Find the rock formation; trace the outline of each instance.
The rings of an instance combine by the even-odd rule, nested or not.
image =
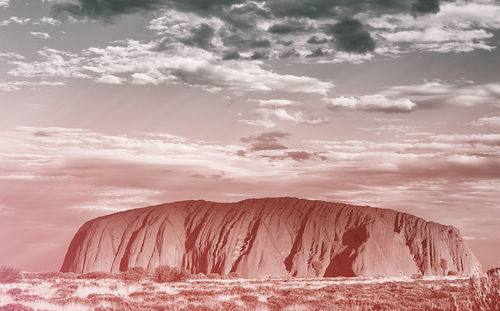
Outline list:
[[[289,276],[304,277],[327,276],[396,276],[420,273],[424,275],[445,275],[452,270],[459,275],[469,275],[481,272],[480,265],[461,237],[458,229],[432,222],[428,222],[415,216],[391,210],[293,198],[269,198],[265,199],[250,199],[235,203],[219,203],[203,201],[183,201],[121,212],[88,221],[78,230],[69,247],[61,271],[81,273],[96,271],[123,271],[133,267],[143,267],[151,272],[159,265],[182,267],[192,273],[210,273],[227,274],[233,271],[244,277]]]

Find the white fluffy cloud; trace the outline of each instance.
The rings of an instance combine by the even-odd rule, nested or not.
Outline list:
[[[253,120],[241,119],[243,120],[238,120],[239,123],[252,126],[267,128],[272,128],[276,126],[276,122],[275,124],[272,120],[266,119],[261,119]]]
[[[421,84],[394,86],[388,88],[381,93],[393,97],[406,97],[416,102],[426,102],[430,105],[438,106],[441,105],[449,105],[469,107],[479,105],[493,105],[497,104],[500,97],[500,84],[496,83],[478,84],[479,85],[459,83],[449,84],[438,81],[432,81]]]
[[[179,83],[198,86],[213,91],[224,89],[231,89],[245,91],[281,91],[326,94],[334,85],[330,82],[324,82],[312,77],[280,74],[265,68],[262,63],[253,61],[230,61],[222,62],[213,54],[207,51],[182,45],[171,46],[169,50],[158,52],[154,50],[159,42],[142,43],[137,41],[129,40],[120,44],[109,46],[105,48],[89,48],[77,54],[46,48],[38,53],[42,60],[30,62],[14,61],[10,63],[16,66],[8,74],[20,77],[65,77],[88,78],[104,83],[129,82],[139,84]]]
[[[286,99],[260,99],[262,100],[258,100],[259,104],[259,106],[264,107],[273,107],[273,108],[290,106],[297,105],[298,103],[294,101]]]
[[[47,33],[41,32],[30,32],[30,35],[36,38],[43,39],[49,39],[50,37],[51,36]]]
[[[113,84],[118,85],[123,83],[124,79],[113,75],[104,75],[96,79],[97,82],[107,84]]]
[[[61,25],[61,21],[55,19],[50,17],[44,16],[39,20],[38,24],[42,25],[46,25],[57,26]]]
[[[479,85],[459,83],[452,84],[448,84],[438,81],[432,81],[421,84],[409,85],[402,85],[389,87],[375,94],[356,96],[343,96],[323,99],[327,102],[330,109],[342,109],[387,112],[410,112],[421,107],[434,108],[446,106],[469,107],[480,105],[498,105],[498,100],[500,100],[500,85],[496,83],[492,83]]]
[[[416,106],[416,104],[410,100],[405,98],[390,98],[383,95],[377,95],[368,95],[353,97],[345,97],[343,96],[335,98],[326,99],[330,108],[335,109],[341,108],[345,109],[356,110],[379,111],[384,112],[408,112],[413,110]]]
[[[46,81],[42,80],[42,81],[35,82],[27,81],[18,81],[0,82],[0,90],[5,91],[18,91],[25,87],[36,88],[42,86],[60,86],[65,84],[62,82],[56,82]]]
[[[471,1],[460,1],[453,2],[441,2],[440,11],[435,14],[430,14],[414,18],[408,14],[386,15],[379,17],[371,17],[365,14],[361,15],[362,20],[375,29],[375,33],[379,40],[380,52],[384,54],[394,50],[410,52],[416,50],[444,53],[455,52],[470,52],[474,50],[493,50],[496,46],[489,40],[494,37],[492,30],[500,30],[500,23],[498,17],[500,13],[500,6],[497,2],[489,0]]]
[[[20,25],[24,25],[28,24],[31,20],[30,18],[24,18],[13,16],[12,16],[7,19],[0,22],[0,26],[7,26],[11,24]]]
[[[258,117],[258,119],[249,119],[238,120],[239,123],[258,127],[271,128],[277,125],[273,120],[288,121],[300,124],[315,125],[327,122],[328,118],[322,118],[309,115],[298,109],[301,104],[298,102],[286,99],[262,99],[255,101],[259,103],[259,108],[253,109],[252,113]],[[296,111],[289,111],[294,110]]]
[[[472,124],[476,126],[485,126],[496,127],[500,127],[500,116],[484,116],[486,117],[482,117],[474,121]]]

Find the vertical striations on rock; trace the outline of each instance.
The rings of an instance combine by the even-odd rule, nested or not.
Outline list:
[[[267,198],[263,199],[250,199],[234,203],[219,203],[203,201],[183,201],[121,212],[88,221],[78,230],[70,245],[60,271],[82,273],[96,271],[118,272],[134,267],[142,267],[151,272],[160,265],[182,267],[192,273],[212,273],[225,274],[235,272],[245,277],[288,276],[303,277],[332,276],[399,276],[420,273],[424,275],[445,275],[450,272],[460,275],[471,275],[481,272],[481,266],[464,242],[457,228],[426,221],[415,216],[391,210],[293,198]]]

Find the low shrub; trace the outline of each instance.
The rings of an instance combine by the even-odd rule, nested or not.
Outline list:
[[[487,275],[490,277],[500,277],[500,267],[496,267],[498,268],[492,268],[487,271]]]
[[[34,309],[30,307],[25,306],[21,304],[17,304],[17,303],[15,304],[9,304],[2,306],[0,306],[0,311],[33,311]]]
[[[73,279],[77,278],[78,274],[74,273],[68,273],[57,271],[48,271],[44,272],[36,272],[24,273],[23,276],[24,279],[40,279],[44,280],[57,279]]]
[[[77,278],[80,279],[94,279],[98,280],[105,279],[114,279],[115,277],[112,273],[108,272],[90,272],[79,275]]]
[[[134,268],[124,271],[120,273],[120,277],[122,280],[135,281],[140,281],[144,279],[149,276],[147,272],[144,268],[140,267],[134,267]]]
[[[1,266],[0,269],[0,283],[13,283],[19,281],[21,278],[21,274],[19,270],[19,269],[11,267],[5,266]]]
[[[176,267],[171,267],[164,265],[163,265],[156,268],[154,277],[156,281],[160,283],[171,282],[179,282],[184,281],[189,277],[189,273],[188,273],[183,269]]]
[[[11,296],[16,296],[23,293],[22,289],[18,288],[15,288],[8,290],[6,293]]]

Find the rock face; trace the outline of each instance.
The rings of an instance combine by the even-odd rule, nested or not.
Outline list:
[[[426,221],[420,218],[391,210],[293,198],[270,198],[266,199],[250,199],[235,203],[219,203],[203,201],[184,201],[131,210],[102,217],[89,221],[80,228],[69,246],[61,271],[81,273],[96,271],[118,272],[134,267],[143,267],[151,272],[159,265],[182,267],[192,273],[210,273],[227,274],[233,271],[245,277],[288,276],[304,277],[327,276],[396,276],[420,273],[424,275],[445,275],[452,270],[462,276],[480,273],[480,264],[465,244],[456,228]]]

